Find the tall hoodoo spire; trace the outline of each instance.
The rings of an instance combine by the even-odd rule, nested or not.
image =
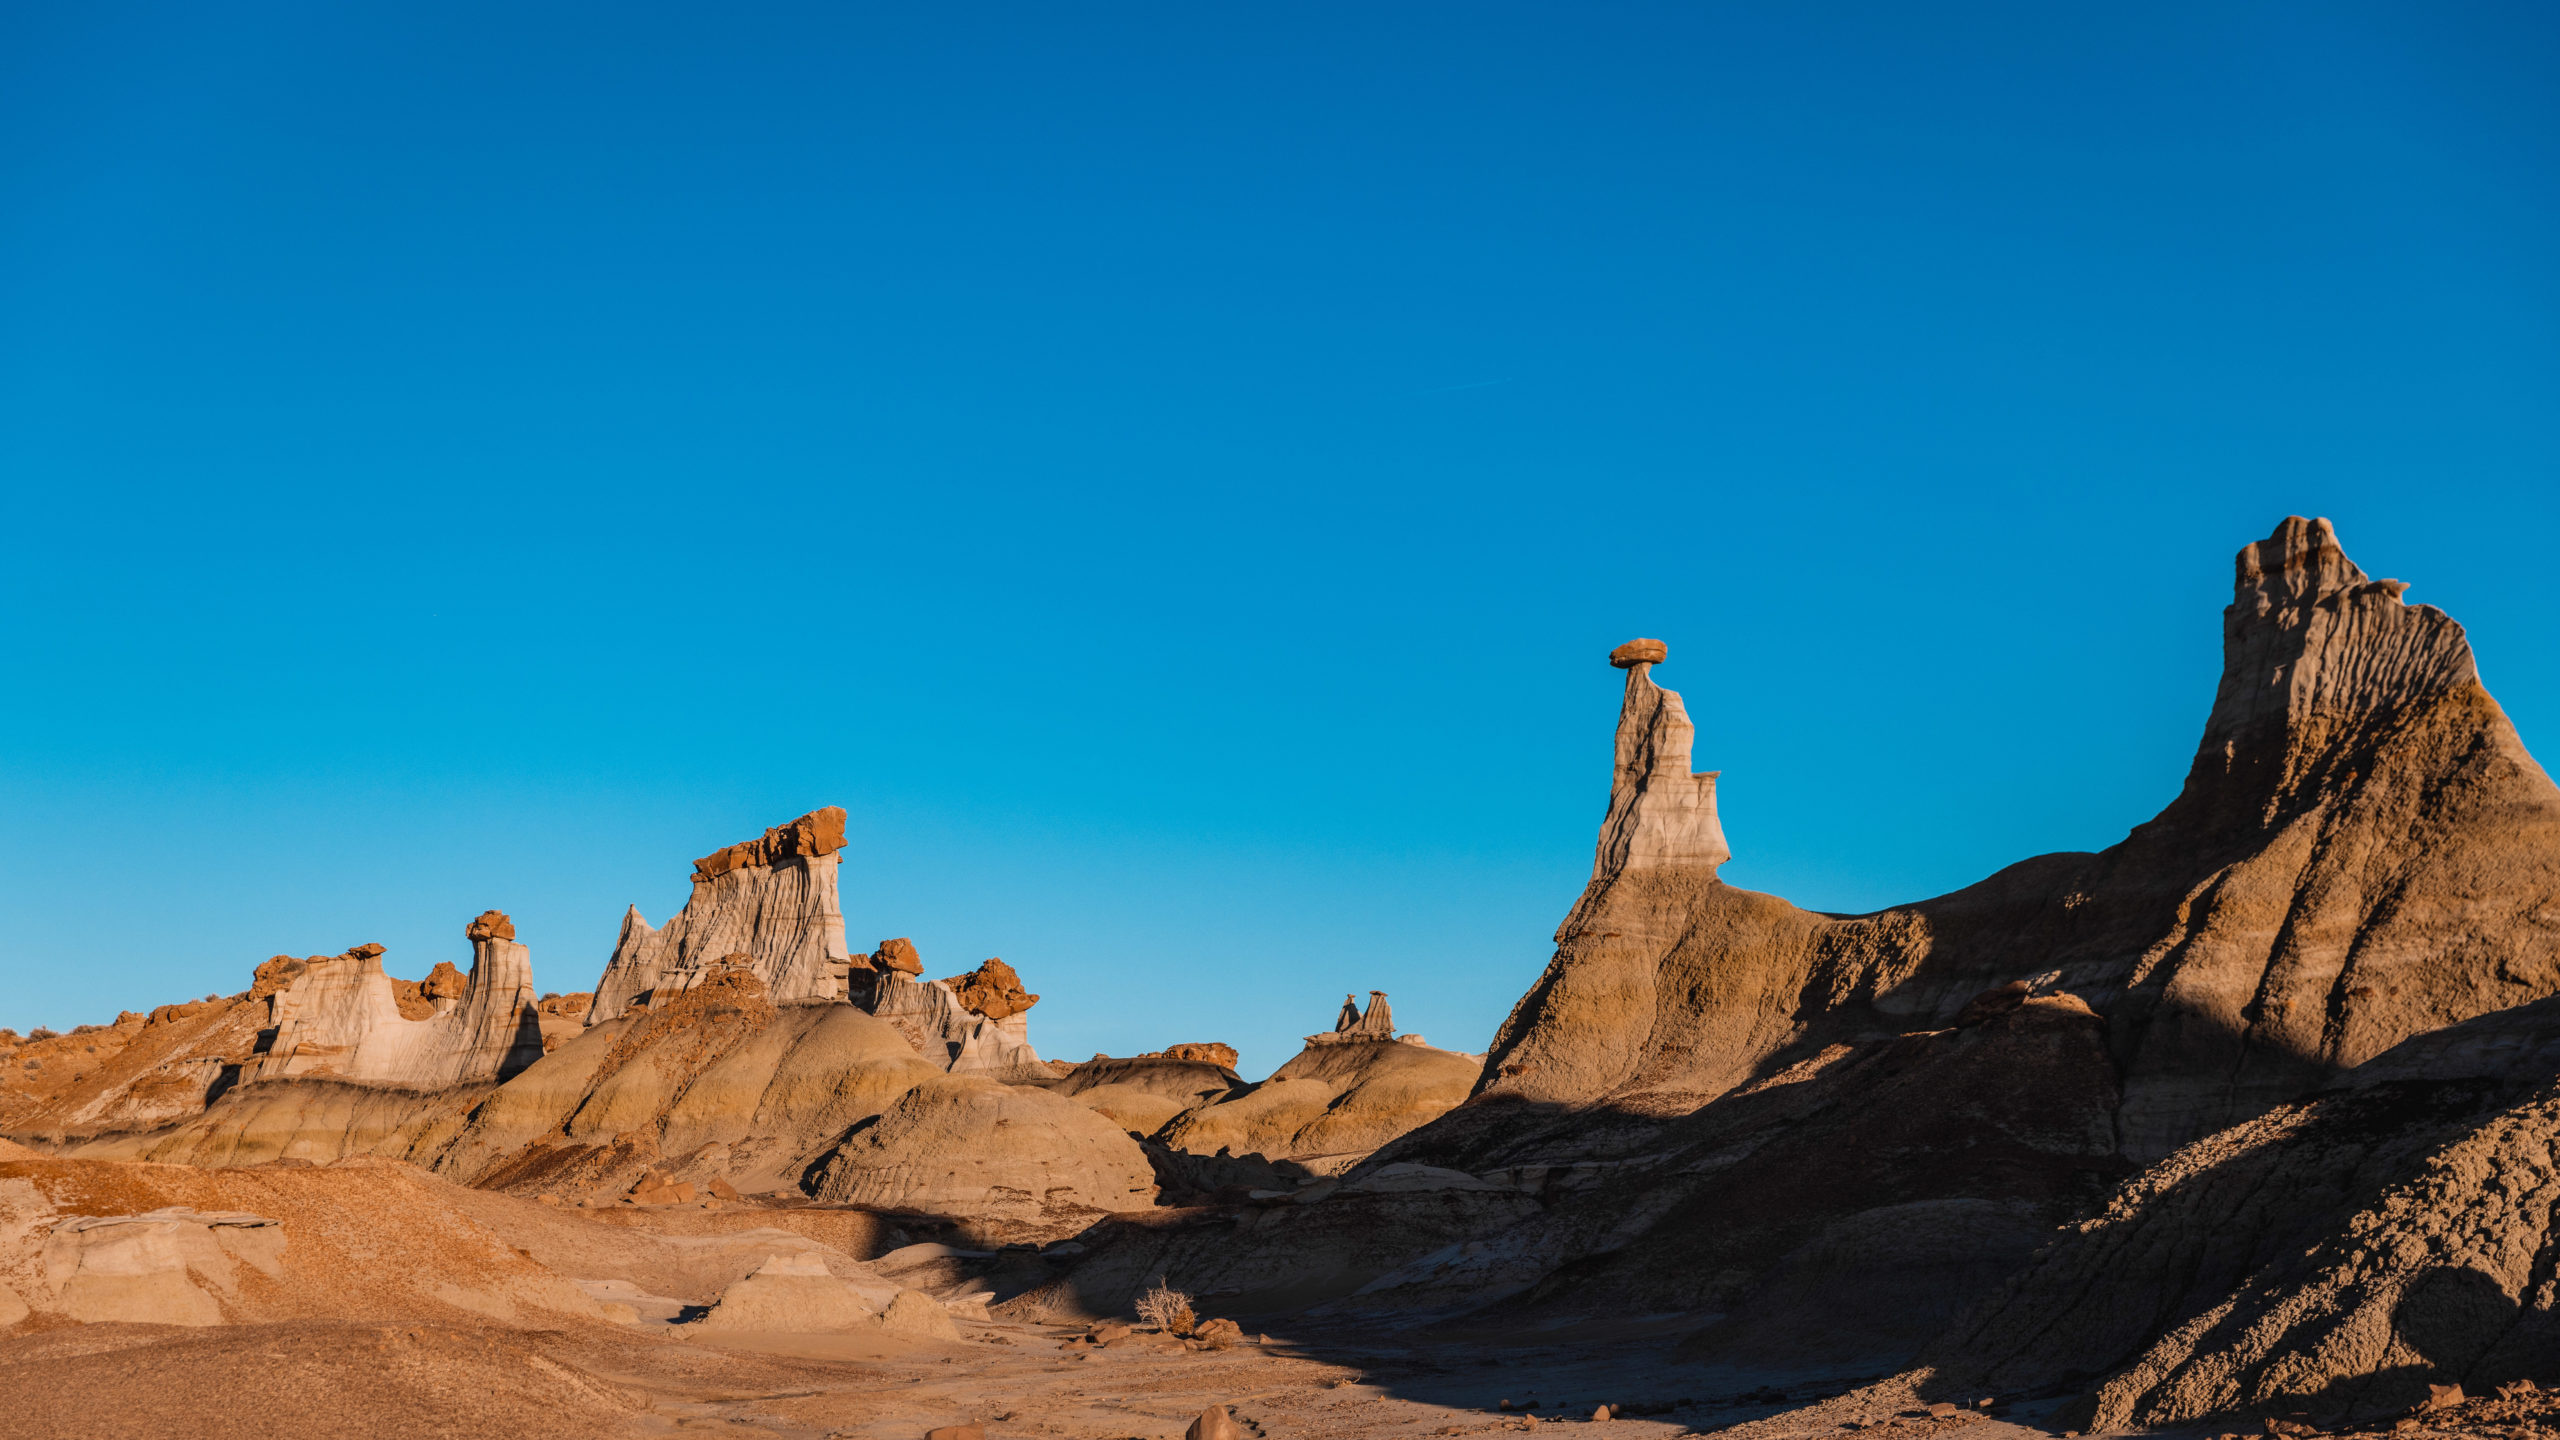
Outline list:
[[[1679,693],[1659,687],[1650,677],[1651,666],[1667,659],[1667,646],[1661,640],[1635,639],[1611,651],[1610,663],[1628,672],[1617,736],[1610,804],[1598,843],[1593,880],[1596,885],[1629,871],[1668,866],[1704,866],[1711,870],[1732,857],[1717,815],[1715,791],[1719,772],[1692,773],[1690,768],[1694,731]]]

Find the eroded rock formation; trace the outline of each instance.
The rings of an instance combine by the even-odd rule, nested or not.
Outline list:
[[[1296,1173],[1334,1173],[1348,1168],[1379,1147],[1453,1108],[1467,1097],[1481,1070],[1481,1057],[1434,1049],[1415,1036],[1397,1036],[1385,992],[1372,990],[1365,1011],[1346,998],[1334,1030],[1308,1036],[1306,1048],[1259,1084],[1234,1083],[1215,1095],[1200,1085],[1194,1104],[1162,1116],[1154,1132],[1168,1147],[1193,1154],[1247,1156],[1291,1163]],[[1085,1072],[1130,1062],[1098,1062],[1078,1069],[1077,1078],[1087,1082],[1087,1104],[1117,1106],[1111,1113],[1142,1117],[1150,1107],[1123,1092],[1135,1077]]]
[[[1027,1013],[1040,997],[1025,991],[1011,966],[992,958],[971,973],[940,981],[921,981],[921,961],[911,943],[903,939],[883,942],[870,967],[853,969],[849,982],[852,1002],[895,1026],[923,1056],[952,1073],[984,1076],[1007,1081],[1046,1081],[1056,1072],[1036,1054],[1028,1039]]]
[[[2276,1105],[2414,1034],[2551,994],[2560,980],[2560,798],[2480,684],[2459,625],[2352,566],[2325,522],[2293,519],[2239,553],[2216,702],[2179,799],[2108,852],[2038,857],[1941,899],[1849,919],[1815,915],[1716,878],[1726,847],[1688,760],[1690,730],[1677,697],[1654,686],[1643,654],[1631,655],[1612,794],[1591,882],[1559,931],[1556,957],[1497,1035],[1475,1100],[1377,1157],[1584,1187],[1588,1194],[1543,1219],[1537,1247],[1591,1257],[1563,1287],[1661,1308],[1720,1308],[1744,1315],[1879,1273],[1935,1273],[1922,1303],[1897,1307],[1846,1299],[1879,1354],[1920,1339],[1969,1294],[2022,1260],[2046,1228],[2123,1172]],[[1523,1251],[1506,1265],[1513,1285],[1553,1271]],[[1960,1142],[1973,1158],[1958,1168],[1927,1159]],[[1912,1206],[1939,1207],[1940,1221],[1906,1224]],[[1764,1336],[1795,1322],[1761,1312]]]
[[[246,1078],[261,1081],[306,1075],[429,1091],[515,1075],[541,1057],[543,1049],[528,948],[516,941],[506,917],[491,910],[465,928],[474,952],[470,975],[446,981],[447,965],[418,991],[429,1013],[415,1018],[403,1013],[396,985],[384,972],[379,944],[360,945],[341,955],[313,957],[268,997],[271,1040],[253,1063]]]
[[[838,854],[844,843],[845,811],[831,805],[769,830],[761,838],[723,848],[695,862],[692,893],[680,913],[662,929],[651,927],[634,906],[629,910],[586,1017],[589,1025],[618,1017],[643,996],[698,984],[707,967],[732,954],[744,953],[771,996],[781,1003],[842,998],[852,959],[846,946],[837,885]]]
[[[1596,1314],[1724,1313],[1695,1343],[1702,1358],[1862,1367],[1904,1359],[2124,1176],[2209,1134],[2269,1112],[2406,1039],[2560,991],[2560,797],[2481,686],[2459,625],[2348,563],[2327,523],[2293,518],[2240,552],[2224,628],[2224,673],[2184,788],[2175,801],[2109,851],[2031,858],[1958,893],[1861,917],[1822,916],[1720,881],[1727,848],[1681,700],[1651,678],[1668,647],[1641,641],[1611,656],[1628,671],[1610,795],[1590,882],[1559,928],[1555,957],[1500,1030],[1468,1103],[1387,1143],[1351,1171],[1336,1198],[1275,1213],[1248,1244],[1151,1241],[1146,1261],[1193,1289],[1270,1284],[1293,1263],[1321,1268],[1344,1242],[1327,1210],[1359,1196],[1362,1253],[1409,1256],[1344,1302],[1369,1310],[1461,1311],[1503,1301],[1513,1322]],[[1170,1125],[1164,1139],[1190,1146],[1265,1146],[1298,1116],[1284,1074]]]

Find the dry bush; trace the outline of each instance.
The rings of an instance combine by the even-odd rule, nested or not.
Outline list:
[[[1168,1287],[1160,1274],[1136,1300],[1135,1309],[1140,1319],[1176,1336],[1187,1336],[1193,1329],[1196,1319],[1190,1294]]]

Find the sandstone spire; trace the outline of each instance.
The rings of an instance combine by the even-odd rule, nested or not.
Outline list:
[[[1667,658],[1667,646],[1662,641],[1638,639],[1616,648],[1609,661],[1628,673],[1615,746],[1615,762],[1609,806],[1599,840],[1592,883],[1599,886],[1630,870],[1670,866],[1702,866],[1711,872],[1731,857],[1718,817],[1715,792],[1719,772],[1692,773],[1690,767],[1694,730],[1678,693],[1660,687],[1650,677],[1651,667]]]

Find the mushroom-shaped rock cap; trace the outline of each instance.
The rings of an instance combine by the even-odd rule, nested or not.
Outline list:
[[[1661,663],[1667,658],[1667,646],[1662,640],[1639,638],[1618,646],[1610,653],[1609,660],[1614,667],[1625,669],[1644,663]]]
[[[507,940],[515,940],[516,932],[509,917],[503,913],[493,909],[483,913],[466,926],[466,939],[473,941],[493,938]]]

